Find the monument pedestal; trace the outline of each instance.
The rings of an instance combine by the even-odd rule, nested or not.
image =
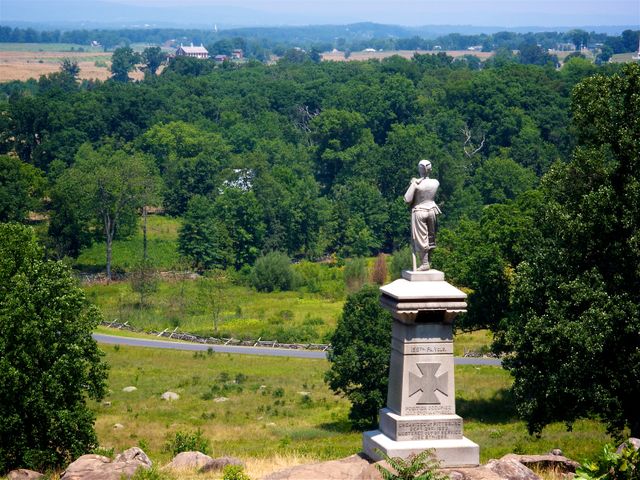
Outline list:
[[[444,281],[444,274],[435,269],[424,272],[403,272],[403,278],[381,287],[381,304],[393,314],[392,340],[387,407],[380,411],[380,429],[363,433],[363,450],[372,459],[380,459],[379,450],[390,456],[406,458],[412,454],[417,454],[427,449],[433,449],[442,467],[475,466],[479,464],[479,446],[463,436],[463,419],[455,414],[455,392],[452,323],[456,315],[466,310],[466,294]]]

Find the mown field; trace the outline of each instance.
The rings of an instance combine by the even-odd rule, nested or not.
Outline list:
[[[101,447],[118,451],[136,445],[141,446],[154,461],[165,464],[172,455],[163,447],[177,432],[190,433],[199,430],[210,443],[212,456],[233,455],[247,461],[249,474],[254,478],[283,465],[339,458],[361,451],[361,432],[351,430],[347,417],[349,408],[348,401],[331,393],[322,380],[328,365],[326,361],[172,351],[126,347],[103,346],[110,366],[108,405],[97,403],[92,406],[97,415],[96,427]],[[554,424],[547,428],[540,439],[528,435],[523,423],[517,420],[515,410],[507,390],[511,382],[509,375],[498,367],[457,366],[456,371],[457,412],[465,419],[465,435],[480,444],[482,462],[509,453],[544,453],[553,448],[561,448],[567,456],[580,460],[595,454],[608,439],[601,424],[595,421],[580,421],[575,424],[573,432],[567,432],[563,424]],[[180,400],[167,402],[159,398],[166,390],[180,394]],[[130,394],[121,390],[129,385],[138,389]]]

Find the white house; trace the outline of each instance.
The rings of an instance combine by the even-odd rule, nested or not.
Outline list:
[[[209,57],[209,53],[205,47],[201,44],[200,46],[194,46],[192,42],[190,46],[183,46],[182,44],[177,48],[175,56],[183,56],[195,58],[206,59]]]

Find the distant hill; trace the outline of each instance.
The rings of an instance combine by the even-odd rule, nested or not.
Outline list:
[[[550,31],[564,31],[576,28],[618,36],[624,29],[634,29],[638,26],[593,26],[523,27],[509,28],[502,26],[438,25],[411,27],[364,22],[336,25],[335,18],[314,17],[314,25],[306,26],[302,15],[294,12],[288,14],[233,6],[187,6],[183,7],[133,6],[100,0],[88,2],[84,0],[0,0],[0,23],[5,25],[35,28],[39,30],[70,29],[187,27],[209,29],[233,29],[241,36],[257,36],[260,32],[263,36],[276,39],[280,36],[289,40],[294,37],[307,41],[330,41],[338,37],[353,38],[405,38],[415,36],[433,38],[451,33],[458,33],[467,35],[484,33],[489,34],[501,31],[511,31],[520,33]]]

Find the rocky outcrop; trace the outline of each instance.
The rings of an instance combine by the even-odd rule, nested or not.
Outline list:
[[[160,398],[163,400],[168,401],[174,401],[179,399],[180,397],[177,393],[169,391],[167,391],[162,394]]]
[[[325,480],[378,480],[383,479],[381,475],[376,469],[364,456],[357,455],[353,455],[344,459],[299,466],[293,467],[267,475],[261,480],[316,480],[320,479]]]
[[[120,454],[112,461],[108,457],[92,454],[84,455],[69,465],[59,480],[119,480],[132,477],[138,468],[151,468],[151,462],[147,456],[141,449],[134,447]]]

